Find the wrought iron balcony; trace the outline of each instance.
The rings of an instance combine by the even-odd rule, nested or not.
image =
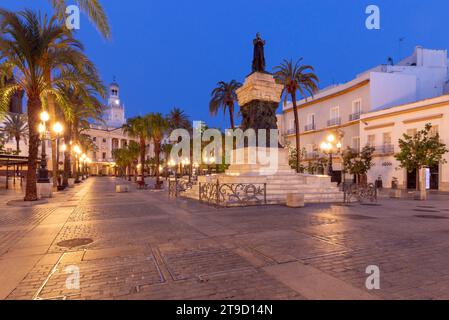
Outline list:
[[[386,144],[384,145],[375,147],[374,155],[389,155],[394,154],[394,145],[390,144]]]
[[[314,151],[312,152],[310,152],[306,153],[305,158],[305,160],[309,160],[318,159],[320,155],[319,154],[318,152]]]
[[[341,118],[339,117],[337,118],[331,119],[327,121],[327,126],[329,127],[341,125]]]
[[[316,130],[316,126],[314,123],[312,124],[305,125],[305,132],[313,131]]]
[[[361,115],[361,114],[359,111],[358,113],[354,113],[349,116],[349,121],[355,121],[360,119]]]

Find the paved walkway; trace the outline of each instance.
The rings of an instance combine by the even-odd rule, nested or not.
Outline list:
[[[313,205],[299,210],[278,206],[223,209],[216,209],[188,200],[169,200],[165,192],[138,191],[133,187],[130,193],[114,194],[115,178],[89,178],[81,185],[64,193],[60,193],[47,204],[28,208],[7,207],[6,200],[15,195],[0,194],[0,299],[7,299],[406,299],[449,299],[449,196],[439,196],[426,203],[404,200],[397,201],[382,199],[379,206],[365,206]],[[366,268],[371,265],[380,267],[380,290],[369,291],[365,286]],[[75,239],[94,242],[86,244]]]

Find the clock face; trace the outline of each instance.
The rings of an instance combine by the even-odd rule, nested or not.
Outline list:
[[[115,101],[115,105],[119,105],[120,103],[120,102],[117,98]]]

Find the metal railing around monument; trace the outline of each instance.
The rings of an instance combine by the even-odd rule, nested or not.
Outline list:
[[[248,206],[265,205],[267,204],[266,183],[260,184],[232,183],[220,183],[218,179],[216,182],[199,183],[199,200],[200,202],[219,207],[241,207]]]

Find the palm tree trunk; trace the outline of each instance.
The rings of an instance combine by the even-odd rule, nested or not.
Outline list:
[[[161,141],[154,141],[155,154],[156,166],[155,170],[156,174],[156,180],[155,189],[160,189],[159,177],[160,175],[159,169],[160,163]]]
[[[15,138],[16,142],[16,149],[17,155],[20,155],[20,136],[16,136]]]
[[[67,187],[69,183],[68,184],[68,180],[71,176],[71,146],[69,142],[71,139],[71,127],[66,122],[66,129],[64,135],[64,142],[66,146],[66,150],[64,153],[64,163],[63,182],[63,186]]]
[[[39,141],[39,134],[37,126],[35,124],[39,123],[39,112],[42,108],[41,101],[39,95],[31,95],[28,97],[27,106],[28,120],[31,125],[29,127],[29,144],[28,159],[25,197],[24,200],[27,201],[34,201],[38,200],[36,181],[37,183],[37,165]]]
[[[142,186],[144,184],[144,180],[145,162],[145,158],[146,142],[144,138],[141,138],[140,141],[140,153],[141,171]]]
[[[228,104],[228,108],[229,112],[230,120],[232,130],[236,129],[235,128],[234,121],[234,115],[233,104]]]
[[[291,93],[292,100],[294,117],[295,121],[295,130],[296,150],[296,170],[298,174],[300,171],[300,135],[299,118],[296,101],[296,96],[295,91]]]

